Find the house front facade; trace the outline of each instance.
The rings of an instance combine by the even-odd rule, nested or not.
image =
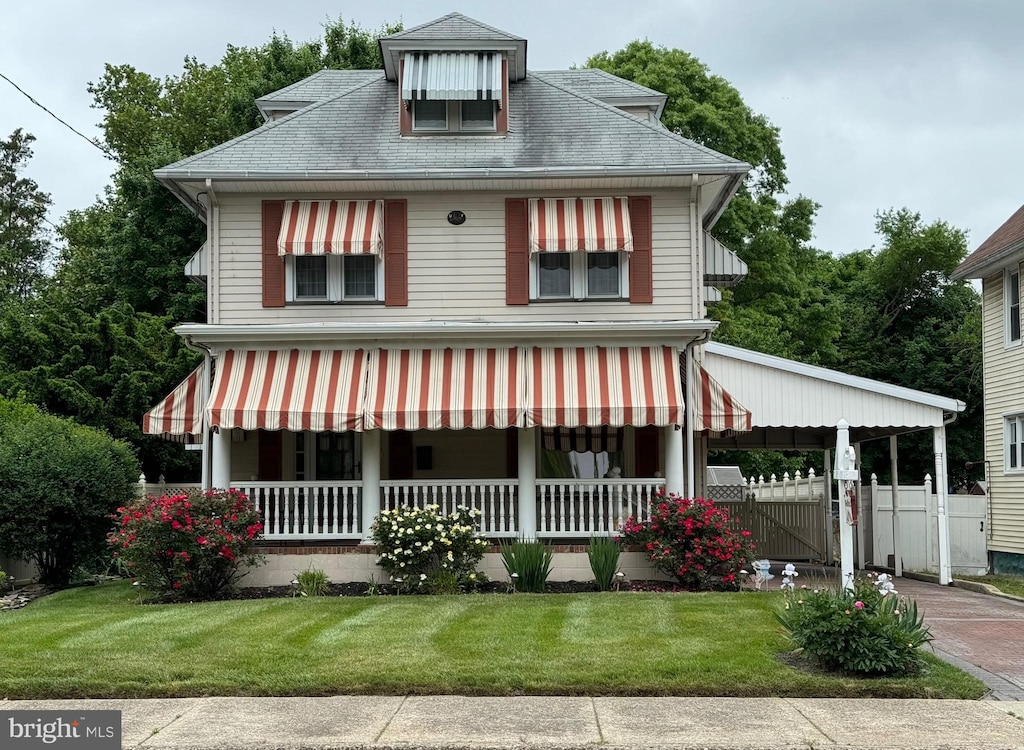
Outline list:
[[[982,289],[986,482],[989,501],[988,544],[993,572],[1024,573],[1024,348],[1022,344],[1021,277],[1024,270],[1024,208],[1023,206],[963,261],[953,274],[956,279],[981,279]]]
[[[266,551],[277,553],[260,582],[285,583],[310,560],[337,579],[365,580],[373,572],[372,555],[360,555],[377,512],[402,504],[470,505],[481,511],[480,531],[491,538],[530,536],[568,545],[614,531],[628,515],[643,515],[657,491],[702,496],[708,443],[757,431],[766,441],[807,439],[827,450],[838,422],[831,412],[763,424],[703,366],[704,347],[718,324],[706,315],[720,288],[741,281],[747,267],[709,233],[748,173],[749,165],[681,137],[659,124],[665,95],[597,70],[527,71],[526,40],[455,13],[380,40],[382,71],[324,71],[256,101],[267,123],[248,134],[156,171],[157,178],[205,221],[209,236],[185,271],[208,285],[208,322],[180,324],[175,331],[205,357],[201,367],[143,419],[146,433],[189,438],[204,447],[203,486],[240,488],[253,498],[264,517]],[[911,422],[863,425],[866,435],[940,427],[960,402],[943,398],[917,410]],[[554,575],[589,578],[585,554],[566,546]],[[809,377],[823,385],[833,378],[824,370]]]

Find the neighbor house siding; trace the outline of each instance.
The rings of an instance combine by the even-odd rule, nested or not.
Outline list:
[[[220,194],[220,276],[219,316],[212,317],[223,324],[264,323],[292,323],[312,321],[365,322],[416,320],[441,316],[449,320],[522,320],[526,321],[690,319],[701,313],[691,305],[690,276],[692,272],[689,215],[686,190],[638,192],[652,197],[654,304],[632,304],[627,301],[573,303],[567,302],[506,306],[505,199],[509,197],[544,197],[544,193],[437,193],[394,196],[408,199],[408,307],[388,308],[381,305],[307,305],[265,308],[261,304],[261,199],[297,197]],[[453,226],[445,220],[450,210],[462,210],[468,218],[462,226]]]
[[[1003,293],[1004,276],[1002,272],[983,279],[983,321],[985,452],[990,468],[991,536],[989,550],[1024,554],[1024,471],[1006,474],[1005,457],[1004,418],[1013,413],[1024,413],[1024,346],[1007,347],[1005,343],[1005,317]]]

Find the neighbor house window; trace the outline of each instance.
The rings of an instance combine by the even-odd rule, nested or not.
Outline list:
[[[1021,298],[1020,273],[1019,269],[1007,272],[1004,281],[1005,311],[1006,317],[1005,326],[1007,346],[1021,343]]]
[[[1005,466],[1005,471],[1024,471],[1024,414],[1007,417],[1005,421],[1005,443],[1006,447]]]
[[[626,253],[620,252],[535,253],[532,266],[534,292],[532,296],[536,299],[620,299],[627,296]]]
[[[294,256],[286,267],[291,278],[288,287],[290,302],[349,302],[372,301],[382,299],[380,259],[377,255],[366,254],[348,255],[324,256]]]
[[[414,100],[413,105],[413,130],[418,131],[448,131],[447,100]]]

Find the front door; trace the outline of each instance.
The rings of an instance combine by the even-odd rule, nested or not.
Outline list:
[[[309,435],[308,440],[312,443],[313,479],[317,481],[333,480],[356,481],[361,479],[361,442],[359,432],[323,432]]]

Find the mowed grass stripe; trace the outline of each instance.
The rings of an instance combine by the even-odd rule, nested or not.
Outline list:
[[[751,593],[703,595],[644,593],[299,598],[181,605],[139,604],[136,590],[122,582],[49,596],[19,611],[0,613],[0,697],[17,698],[190,696],[195,695],[322,695],[346,693],[511,695],[518,694],[623,695],[779,695],[833,697],[889,696],[978,698],[985,690],[980,683],[947,665],[932,661],[925,675],[899,680],[851,680],[792,669],[777,658],[788,646],[772,615],[778,595]]]

